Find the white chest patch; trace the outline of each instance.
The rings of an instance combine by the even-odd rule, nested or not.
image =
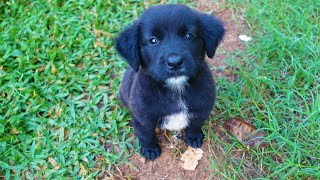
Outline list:
[[[188,115],[187,113],[182,111],[182,112],[177,113],[164,117],[164,121],[162,125],[162,129],[163,128],[167,129],[171,131],[174,130],[178,130],[176,131],[183,129],[187,127],[189,122]]]
[[[163,118],[163,122],[161,127],[162,129],[166,129],[171,131],[175,130],[178,131],[183,129],[187,127],[189,123],[190,114],[188,113],[188,109],[185,104],[185,103],[179,94],[179,98],[178,105],[181,110],[182,111],[172,114],[168,115],[164,117]]]

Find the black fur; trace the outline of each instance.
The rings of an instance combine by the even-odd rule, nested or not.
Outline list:
[[[116,49],[125,59],[129,65],[121,83],[120,94],[121,100],[125,106],[129,108],[132,114],[132,124],[134,127],[141,146],[141,152],[144,157],[152,160],[158,157],[161,153],[155,134],[155,128],[165,116],[171,115],[182,111],[181,102],[184,102],[186,108],[189,115],[189,123],[185,130],[186,137],[185,141],[189,145],[196,148],[201,146],[204,137],[201,128],[205,120],[208,118],[215,101],[215,84],[210,71],[204,59],[206,53],[211,58],[214,56],[217,46],[222,39],[225,31],[220,21],[214,17],[197,12],[183,5],[176,4],[174,5],[161,5],[152,7],[148,9],[131,25],[122,32],[116,40]],[[183,77],[188,77],[187,83],[181,92],[169,87],[167,83],[168,78],[177,77]],[[156,45],[151,43],[157,41]]]

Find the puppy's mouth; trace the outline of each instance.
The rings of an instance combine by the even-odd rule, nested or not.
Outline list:
[[[173,70],[169,71],[169,76],[173,78],[177,78],[181,76],[187,76],[185,74],[185,70],[183,69],[179,69],[181,70]]]

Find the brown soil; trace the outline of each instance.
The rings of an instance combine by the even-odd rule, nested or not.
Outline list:
[[[238,50],[244,50],[244,43],[240,40],[238,36],[244,32],[247,28],[244,19],[240,13],[235,15],[233,11],[229,9],[227,9],[226,5],[225,0],[220,0],[214,3],[210,0],[198,0],[197,7],[200,11],[209,13],[212,12],[217,17],[222,20],[225,26],[226,31],[223,42],[219,46],[215,55],[213,59],[208,58],[206,59],[209,64],[213,69],[213,73],[214,77],[224,76],[231,80],[235,80],[237,78],[232,73],[233,67],[229,66],[226,60],[227,56],[234,52]]]
[[[182,140],[176,141],[173,140],[172,135],[168,135],[167,132],[161,131],[158,135],[159,140],[159,144],[161,145],[162,152],[161,156],[154,161],[145,161],[144,158],[137,154],[133,154],[129,159],[130,164],[126,165],[120,166],[118,171],[121,176],[117,175],[116,179],[134,179],[149,180],[172,179],[178,180],[183,179],[208,179],[213,172],[213,169],[208,168],[211,164],[209,160],[210,148],[208,142],[204,142],[202,148],[203,152],[203,156],[198,165],[195,171],[190,171],[182,169],[182,162],[180,159],[182,153],[186,150],[187,146]]]
[[[175,142],[172,137],[173,136],[163,132],[158,132],[158,136],[161,148],[162,148],[162,153],[160,157],[153,161],[145,161],[145,159],[139,155],[134,153],[129,159],[129,164],[123,165],[115,169],[115,171],[112,177],[106,177],[103,179],[130,179],[153,180],[163,179],[174,180],[178,180],[182,179],[187,180],[192,179],[196,180],[215,179],[218,177],[211,177],[214,172],[214,168],[210,167],[211,163],[210,160],[217,162],[223,162],[226,158],[216,145],[215,147],[215,142],[211,142],[210,137],[208,138],[210,141],[205,141],[201,149],[204,151],[203,156],[198,165],[195,171],[189,171],[182,168],[180,157],[187,147],[183,141]],[[196,6],[201,12],[214,12],[214,15],[221,19],[225,23],[226,32],[224,40],[218,49],[214,58],[212,59],[207,58],[206,60],[213,69],[213,75],[216,77],[222,76],[226,77],[230,80],[234,80],[237,78],[232,73],[232,67],[229,66],[226,61],[227,55],[238,50],[243,50],[244,46],[238,37],[246,28],[244,21],[241,15],[234,16],[232,10],[226,8],[225,2],[224,0],[214,3],[209,0],[198,0]],[[221,140],[226,141],[224,134],[217,124],[214,124],[213,128],[217,135]]]

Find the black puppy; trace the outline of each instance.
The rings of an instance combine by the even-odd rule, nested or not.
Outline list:
[[[149,8],[141,15],[141,17],[123,31],[116,39],[116,49],[125,59],[130,65],[127,69],[122,81],[120,92],[120,98],[124,105],[129,108],[132,114],[132,124],[134,127],[141,146],[141,152],[144,157],[152,160],[156,158],[161,154],[161,150],[157,142],[155,131],[156,126],[170,130],[178,130],[185,129],[185,142],[192,147],[197,148],[201,147],[204,136],[201,129],[204,122],[209,116],[215,100],[215,84],[209,68],[204,60],[206,51],[208,57],[212,58],[219,43],[222,39],[225,31],[221,22],[214,17],[197,12],[183,5],[176,4],[174,5],[160,5]]]

